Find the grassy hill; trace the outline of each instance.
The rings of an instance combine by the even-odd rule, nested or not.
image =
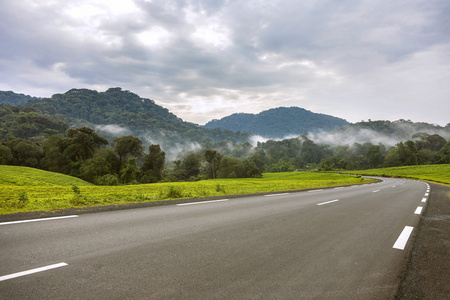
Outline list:
[[[450,184],[450,164],[439,164],[435,165],[423,165],[409,166],[397,167],[363,170],[343,172],[346,173],[373,176],[378,176],[397,177],[415,179],[437,182],[437,183]]]
[[[336,174],[325,174],[306,172],[265,173],[262,178],[205,180],[193,182],[179,182],[116,186],[94,186],[81,180],[69,176],[28,168],[18,167],[0,166],[0,214],[8,214],[17,212],[36,211],[47,211],[67,208],[124,204],[188,198],[201,198],[217,196],[237,195],[294,190],[366,183],[373,180],[352,176],[344,176]]]
[[[77,178],[63,174],[45,171],[28,167],[14,166],[0,165],[0,186],[74,186],[72,185],[81,186],[88,186],[92,184]]]

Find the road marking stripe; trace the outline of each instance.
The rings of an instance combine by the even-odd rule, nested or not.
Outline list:
[[[34,222],[45,221],[61,219],[71,218],[78,217],[78,215],[69,215],[71,216],[66,216],[56,217],[46,218],[34,219],[17,221],[5,222],[0,223],[0,225],[7,225],[23,223]]]
[[[423,201],[423,203],[427,201],[427,198],[423,198],[421,201],[422,203]]]
[[[318,206],[331,203],[339,201],[339,199],[335,199],[337,200],[333,200],[325,202],[319,203],[317,204]]]
[[[279,194],[273,194],[263,195],[267,197],[280,196],[284,195],[288,195],[291,193],[281,193]]]
[[[397,249],[404,250],[404,249],[409,238],[414,228],[410,226],[405,226],[405,227],[401,233],[397,240],[393,246],[393,248]]]
[[[203,201],[187,203],[175,204],[178,206],[183,206],[192,205],[203,204],[219,202],[229,201],[229,199],[223,199],[219,200]]]
[[[429,196],[429,193],[425,193],[425,196]]]
[[[414,214],[416,214],[420,215],[422,211],[423,207],[419,206],[418,206],[415,211]]]
[[[311,190],[307,192],[316,192],[323,191],[323,189],[318,189],[320,190]]]
[[[62,262],[64,263],[60,263],[47,266],[29,270],[8,275],[2,276],[0,277],[0,281],[4,281],[6,280],[15,278],[36,273],[45,271],[61,267],[66,266],[69,264]]]
[[[337,190],[338,189],[342,189],[346,187],[336,187],[333,189]]]
[[[374,190],[373,193],[379,192],[381,190]]]

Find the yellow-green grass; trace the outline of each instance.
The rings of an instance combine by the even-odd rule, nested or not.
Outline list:
[[[64,181],[61,186],[47,184],[39,185],[28,185],[0,184],[0,214],[8,214],[18,212],[60,209],[78,207],[125,204],[187,198],[200,198],[218,196],[235,195],[296,190],[344,185],[350,185],[370,182],[373,180],[352,176],[346,176],[335,174],[328,174],[305,172],[293,172],[289,173],[265,173],[262,178],[205,180],[194,182],[180,182],[115,186],[93,186],[82,181],[78,184],[76,177],[73,181]],[[13,182],[5,177],[2,182]],[[31,178],[27,178],[31,183],[36,182]],[[56,173],[48,173],[51,178]],[[45,184],[49,181],[42,180]]]
[[[410,166],[396,167],[375,169],[352,171],[344,172],[347,173],[374,176],[399,177],[404,178],[417,179],[427,181],[438,182],[436,183],[450,184],[450,164],[437,164],[435,165],[424,165]]]
[[[33,168],[26,167],[10,166],[4,165],[0,165],[0,186],[6,185],[9,186],[13,185],[14,186],[70,186],[74,185],[81,186],[87,186],[92,184],[82,180],[75,177],[70,176],[58,173],[45,171]]]

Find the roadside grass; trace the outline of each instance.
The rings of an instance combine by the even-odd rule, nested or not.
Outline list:
[[[74,185],[81,186],[88,186],[92,184],[75,177],[53,172],[50,172],[38,169],[27,167],[23,167],[4,165],[0,165],[0,186],[6,185],[9,186],[13,185],[14,186],[70,186]]]
[[[0,172],[7,170],[0,177],[0,214],[6,214],[31,211],[47,211],[67,208],[124,204],[188,198],[203,198],[208,197],[297,190],[345,185],[352,185],[372,182],[374,180],[353,176],[345,176],[336,174],[303,172],[273,173],[265,173],[262,178],[205,180],[194,182],[179,182],[114,186],[95,186],[81,180],[69,176],[57,177],[61,174],[20,167],[0,166]]]
[[[430,181],[450,185],[450,164],[438,164],[436,165],[423,165],[409,166],[397,167],[374,169],[351,171],[344,171],[340,173],[347,174],[352,174],[373,176],[388,177],[397,177],[413,179],[417,179],[426,181]]]

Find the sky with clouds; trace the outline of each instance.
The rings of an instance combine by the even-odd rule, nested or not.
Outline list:
[[[450,0],[338,0],[185,0],[1,0],[0,5],[0,89],[42,97],[65,92],[72,88],[86,88],[104,91],[110,87],[119,87],[155,101],[184,120],[200,124],[238,112],[254,113],[280,106],[297,106],[316,112],[338,116],[349,121],[410,119],[415,122],[436,123],[444,127],[450,120]]]

